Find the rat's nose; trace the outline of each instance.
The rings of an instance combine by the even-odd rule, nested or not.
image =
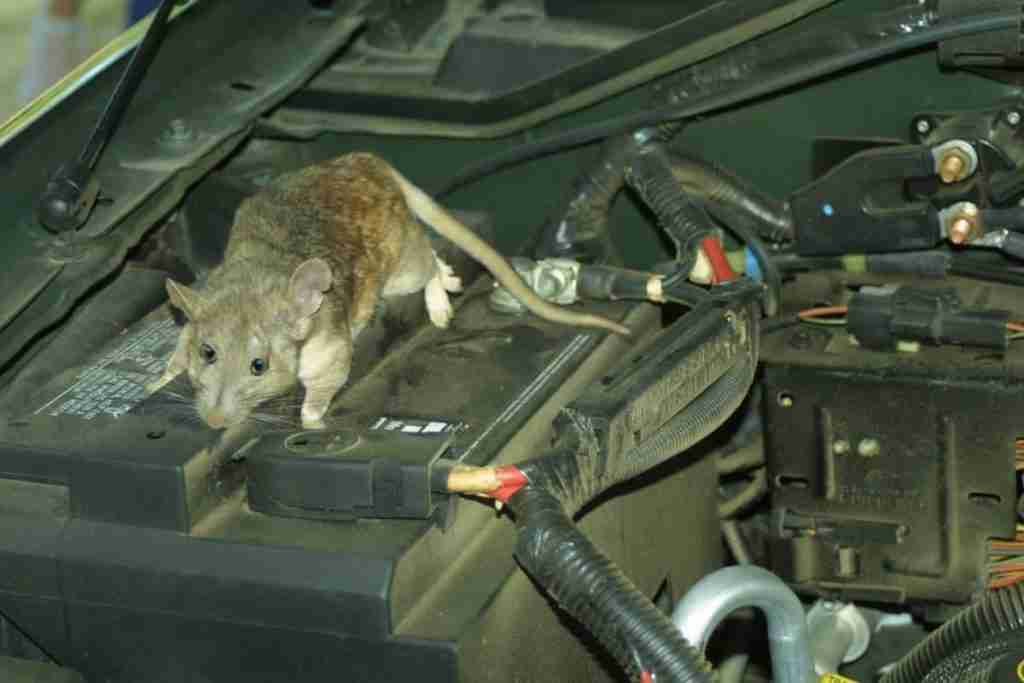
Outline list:
[[[222,429],[225,425],[225,416],[222,410],[212,410],[207,417],[207,422],[210,427],[214,429]]]

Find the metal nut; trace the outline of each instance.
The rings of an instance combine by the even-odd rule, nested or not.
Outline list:
[[[922,118],[918,119],[915,125],[916,130],[920,135],[924,135],[928,134],[931,130],[931,125],[927,118]]]
[[[879,441],[874,438],[865,438],[860,441],[858,445],[858,452],[862,457],[871,458],[878,456],[881,452],[881,446]]]
[[[1021,123],[1022,118],[1021,113],[1015,110],[1011,110],[1006,113],[1006,120],[1009,125],[1015,127]]]
[[[190,142],[193,138],[194,133],[186,120],[178,118],[171,121],[161,136],[163,142],[172,145],[182,145]]]
[[[979,161],[975,148],[968,141],[955,139],[943,143],[931,149],[931,153],[934,163],[934,171],[940,178],[942,182],[948,184],[962,181],[969,177],[977,170]]]

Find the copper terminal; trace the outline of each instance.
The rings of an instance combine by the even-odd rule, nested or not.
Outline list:
[[[943,157],[940,163],[939,175],[943,183],[949,184],[960,181],[966,178],[969,165],[968,162],[961,153],[956,150],[949,150]]]
[[[960,245],[968,241],[973,230],[971,222],[963,217],[954,221],[949,232],[949,240],[954,244]]]
[[[961,245],[966,243],[978,236],[979,229],[978,216],[978,210],[975,205],[968,203],[963,208],[959,214],[955,216],[950,226],[948,233],[948,237],[950,242],[957,245]]]

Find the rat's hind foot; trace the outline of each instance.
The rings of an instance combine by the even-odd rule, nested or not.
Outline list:
[[[443,276],[439,271],[430,280],[424,288],[426,306],[431,322],[436,326],[442,328],[448,327],[454,312],[443,282]]]
[[[435,277],[439,277],[444,291],[454,293],[461,292],[463,288],[461,278],[454,274],[453,268],[434,252],[434,258],[437,269],[437,273]]]

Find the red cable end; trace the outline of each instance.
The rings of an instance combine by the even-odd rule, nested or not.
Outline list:
[[[491,497],[504,503],[508,503],[509,499],[525,486],[529,483],[527,478],[523,472],[517,467],[513,465],[497,467],[495,473],[502,486],[489,493]]]
[[[737,279],[737,275],[730,265],[727,257],[720,241],[716,238],[712,237],[708,237],[703,240],[701,245],[711,264],[714,280],[713,284],[719,284],[732,281]]]
[[[654,679],[653,675],[649,672],[645,671],[646,672],[642,672],[640,679],[641,683],[654,683]]]

